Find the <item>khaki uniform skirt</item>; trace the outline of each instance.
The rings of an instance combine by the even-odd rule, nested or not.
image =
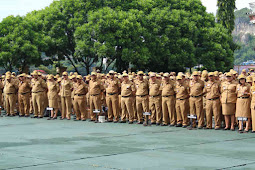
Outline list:
[[[251,102],[250,98],[242,99],[243,98],[239,98],[237,99],[236,108],[236,117],[242,117],[251,118],[251,111],[250,106]]]
[[[235,115],[236,111],[236,103],[223,103],[222,106],[222,114],[225,116]]]

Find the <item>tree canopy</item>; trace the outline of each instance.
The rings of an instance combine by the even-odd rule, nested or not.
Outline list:
[[[224,71],[232,67],[234,58],[233,55],[235,48],[233,41],[228,29],[221,23],[216,23],[213,14],[206,13],[206,9],[202,4],[200,0],[103,0],[61,0],[55,1],[48,7],[39,11],[34,11],[23,17],[15,17],[11,16],[4,19],[0,24],[0,59],[2,66],[9,70],[15,68],[19,68],[24,65],[31,65],[36,63],[51,64],[58,61],[67,60],[74,68],[78,73],[81,66],[85,67],[87,72],[94,63],[98,63],[102,68],[103,58],[107,58],[108,65],[112,63],[118,72],[128,69],[130,65],[135,69],[159,71],[183,71],[187,68],[191,68],[202,63],[205,69],[212,70],[218,69]],[[43,58],[42,54],[48,56]]]

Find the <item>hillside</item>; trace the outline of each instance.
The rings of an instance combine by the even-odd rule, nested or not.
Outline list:
[[[235,29],[233,32],[233,37],[235,42],[240,45],[240,49],[235,51],[235,64],[240,64],[248,60],[255,60],[255,50],[254,52],[255,44],[255,25],[253,25],[249,24],[249,18],[246,14],[246,13],[251,11],[251,10],[247,8],[242,8],[244,9],[238,10],[235,13],[236,20],[235,18]]]

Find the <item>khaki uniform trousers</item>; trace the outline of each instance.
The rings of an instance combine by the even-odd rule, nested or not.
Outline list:
[[[215,99],[217,100],[206,100],[206,122],[207,122],[206,124],[207,128],[212,128],[212,114],[214,115],[215,127],[216,128],[220,128],[221,123],[220,120],[220,99]]]
[[[136,97],[134,96],[135,97],[131,97],[133,101],[132,104],[133,109],[134,113],[134,120],[137,120],[138,119],[136,105]]]
[[[255,131],[255,109],[252,108],[251,111],[252,127],[252,131]]]
[[[162,97],[162,103],[163,119],[163,124],[168,124],[170,123],[171,125],[175,125],[176,121],[176,115],[175,106],[176,100],[174,95],[166,97]]]
[[[176,108],[177,120],[177,124],[188,125],[188,120],[187,116],[189,111],[189,99],[179,100],[178,98],[176,101]]]
[[[101,95],[95,95],[97,96],[90,95],[89,99],[90,111],[91,120],[94,120],[95,122],[96,118],[96,114],[92,112],[96,109],[99,110],[101,110]]]
[[[137,111],[138,119],[139,122],[143,122],[143,112],[149,112],[149,100],[148,95],[144,96],[140,97],[142,96],[136,96],[136,107]]]
[[[201,96],[199,97],[191,97],[189,98],[190,110],[190,114],[192,115],[196,115],[197,117],[198,123],[198,127],[203,127],[204,125],[204,117],[203,102],[203,97]],[[195,123],[196,120],[193,119],[193,126],[197,125]]]
[[[129,122],[133,122],[134,120],[134,114],[133,105],[132,105],[134,101],[133,102],[133,97],[121,97],[121,108],[122,112],[121,119],[122,121],[126,121],[126,118],[130,119],[129,120]]]
[[[44,109],[45,109],[49,106],[49,102],[47,94],[47,92],[44,92]]]
[[[161,96],[153,97],[150,96],[149,99],[149,106],[151,113],[151,123],[161,123],[162,119],[162,103]]]
[[[15,95],[17,94],[5,94],[5,107],[7,115],[12,115],[16,114],[14,112],[15,107],[16,109],[16,97]]]
[[[61,96],[61,108],[62,108],[61,110],[62,118],[65,118],[70,119],[71,113],[71,105],[72,103],[71,96],[64,96],[66,97]]]
[[[119,98],[118,94],[111,95],[107,94],[106,97],[106,104],[108,108],[108,120],[113,120],[113,116],[114,117],[114,121],[118,121],[119,119]]]
[[[43,116],[44,108],[44,92],[40,92],[36,93],[32,93],[32,102],[33,106],[34,116],[43,117],[44,115]]]
[[[19,109],[20,115],[25,116],[23,115],[29,116],[30,114],[30,93],[25,93],[27,94],[18,94],[18,99]]]
[[[87,107],[86,101],[86,97],[85,95],[79,96],[75,95],[74,97],[74,101],[73,105],[76,116],[77,121],[78,120],[83,119],[81,120],[86,120],[87,116],[87,112],[86,105]]]

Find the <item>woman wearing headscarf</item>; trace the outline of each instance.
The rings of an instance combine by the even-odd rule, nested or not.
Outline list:
[[[251,112],[250,105],[251,101],[250,96],[250,84],[248,83],[246,83],[246,79],[245,75],[241,74],[238,78],[239,79],[239,83],[236,90],[237,94],[236,112],[236,116],[237,118],[240,117],[248,118],[248,120],[246,123],[245,132],[248,132],[249,128],[250,121],[251,117]],[[243,130],[242,129],[242,124],[240,120],[239,122],[239,131]]]
[[[235,121],[236,103],[237,98],[236,89],[237,84],[233,81],[233,77],[231,73],[230,72],[226,74],[226,81],[223,82],[221,86],[221,97],[222,109],[222,113],[224,116],[226,126],[224,130],[230,130],[230,128],[233,132],[235,129],[234,125]]]

